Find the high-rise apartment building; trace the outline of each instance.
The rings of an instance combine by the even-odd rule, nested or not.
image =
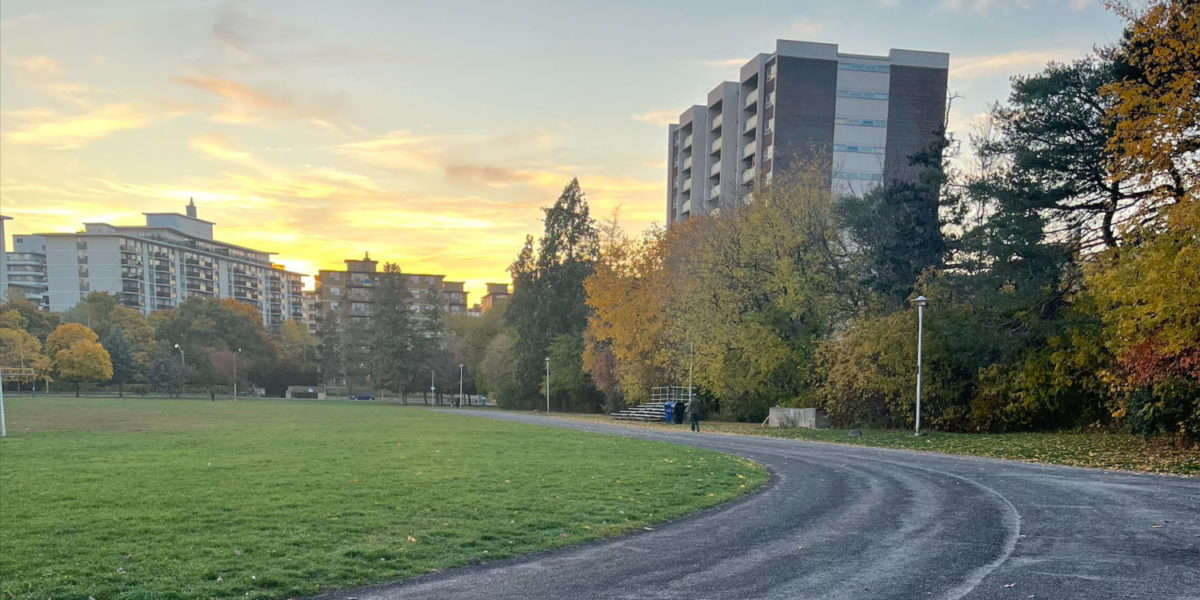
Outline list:
[[[7,290],[8,299],[23,298],[42,310],[49,310],[45,241],[41,236],[31,235],[13,235],[13,250],[5,253],[7,268],[6,284],[0,285],[2,289]]]
[[[886,57],[838,53],[838,45],[777,39],[775,53],[756,55],[740,69],[738,82],[723,82],[708,94],[707,103],[685,109],[676,124],[668,125],[668,171],[667,224],[687,219],[691,215],[708,214],[742,200],[757,181],[769,182],[774,174],[801,163],[827,172],[829,184],[836,195],[860,194],[889,180],[912,180],[916,175],[907,158],[935,141],[944,123],[949,55],[945,53],[892,49]]]
[[[217,241],[213,237],[214,223],[197,218],[196,207],[193,201],[188,206],[186,215],[174,213],[145,213],[146,226],[115,226],[104,223],[84,223],[84,231],[73,233],[44,233],[27,236],[13,236],[17,244],[11,257],[26,259],[27,264],[43,260],[46,304],[51,311],[67,311],[94,290],[112,293],[122,305],[138,309],[145,315],[154,310],[170,309],[189,297],[231,298],[254,307],[261,313],[264,326],[278,326],[286,319],[303,320],[302,274],[288,271],[281,265],[270,262],[271,253]]]

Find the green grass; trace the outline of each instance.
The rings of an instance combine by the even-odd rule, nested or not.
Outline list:
[[[1116,433],[1040,432],[1026,433],[988,434],[924,432],[916,438],[911,431],[867,429],[862,431],[862,437],[850,437],[845,429],[818,430],[761,428],[758,424],[703,421],[701,426],[703,431],[880,447],[896,448],[978,456],[1065,465],[1162,473],[1189,476],[1200,476],[1200,448],[1172,443],[1167,439],[1146,440],[1138,436]],[[652,423],[638,426],[679,429],[686,426]],[[612,421],[608,416],[580,416],[586,420]]]
[[[485,561],[628,532],[727,501],[766,482],[764,469],[738,457],[659,443],[437,413],[425,409],[347,402],[130,399],[6,398],[9,437],[0,442],[0,598],[283,598],[402,578],[468,563],[473,557]]]

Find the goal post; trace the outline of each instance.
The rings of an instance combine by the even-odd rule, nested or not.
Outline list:
[[[34,379],[36,376],[34,369],[22,367],[0,367],[0,437],[6,437],[6,425],[3,398],[4,390],[3,383],[5,378],[25,378]]]

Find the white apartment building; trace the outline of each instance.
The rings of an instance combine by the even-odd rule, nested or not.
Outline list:
[[[271,253],[213,240],[213,223],[197,218],[196,205],[190,202],[185,215],[174,213],[145,213],[146,226],[115,226],[104,223],[86,223],[81,233],[43,233],[20,238],[39,239],[44,246],[46,301],[49,311],[65,311],[95,290],[115,294],[120,303],[147,314],[155,310],[171,309],[189,297],[231,298],[254,307],[261,312],[264,326],[277,326],[287,319],[303,321],[302,274],[288,271],[280,265],[271,262]]]

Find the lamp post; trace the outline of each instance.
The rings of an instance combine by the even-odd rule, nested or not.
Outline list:
[[[238,364],[240,360],[240,354],[242,350],[241,348],[237,348],[234,360],[234,371],[233,392],[233,396],[236,401],[238,394]]]
[[[459,401],[461,406],[463,395],[463,374],[464,364],[459,364],[460,372],[460,376],[459,397]]]
[[[917,360],[916,399],[915,436],[920,436],[921,385],[922,363],[923,309],[928,305],[929,300],[922,295],[910,301],[918,308],[918,337]]]
[[[432,368],[431,370],[431,389],[430,387],[431,394],[434,398],[435,402],[437,401],[436,396],[435,372]]]
[[[180,396],[184,395],[184,371],[186,368],[186,363],[184,350],[179,343],[174,344],[174,348],[180,352],[181,358],[181,389]]]
[[[549,391],[550,375],[549,368],[550,360],[547,356],[545,359],[546,375],[546,412],[549,413],[550,411],[550,395]]]

